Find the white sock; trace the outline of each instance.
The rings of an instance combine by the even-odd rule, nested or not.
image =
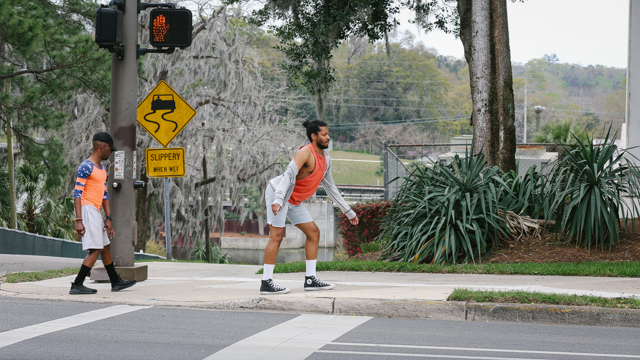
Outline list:
[[[264,264],[263,273],[263,280],[266,280],[273,279],[273,275],[275,264]]]
[[[306,276],[316,276],[316,265],[317,259],[313,260],[306,260]]]

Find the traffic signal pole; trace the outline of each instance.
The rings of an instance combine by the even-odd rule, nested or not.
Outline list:
[[[192,12],[185,8],[177,9],[173,3],[143,3],[138,0],[111,0],[108,5],[100,5],[96,12],[95,40],[100,48],[108,49],[112,53],[111,66],[111,77],[109,130],[114,140],[115,151],[113,156],[107,184],[110,198],[110,208],[116,235],[111,241],[111,252],[117,269],[124,279],[141,281],[147,279],[147,266],[134,264],[135,257],[134,253],[136,237],[135,210],[135,191],[145,184],[135,180],[137,176],[136,161],[136,133],[138,120],[158,125],[151,134],[165,147],[195,115],[195,111],[162,80],[156,88],[163,84],[157,97],[161,102],[148,101],[151,105],[151,111],[138,118],[138,109],[137,98],[138,73],[137,58],[148,53],[173,53],[176,48],[185,48],[191,46],[192,36]],[[149,42],[155,49],[138,48],[138,11],[153,8],[150,15]],[[160,118],[176,125],[172,128],[162,128],[163,138],[158,138],[154,134],[161,130],[158,122],[147,119],[147,116],[155,114],[157,110],[172,110],[167,113],[159,113]],[[91,280],[108,280],[105,268],[94,269],[91,273]],[[168,258],[171,259],[170,222],[168,217],[166,223],[167,228]],[[170,103],[161,97],[167,95],[165,90],[173,92]],[[165,201],[168,205],[168,182],[165,177]],[[173,121],[164,117],[175,112]],[[153,104],[160,105],[160,109],[153,109]],[[176,102],[181,105],[176,109]],[[182,159],[184,169],[184,155]]]
[[[138,25],[137,0],[125,0],[125,9],[122,20],[122,43],[124,47],[124,59],[122,53],[114,52],[111,59],[111,76],[109,130],[114,140],[114,144],[117,150],[112,156],[108,187],[113,225],[116,235],[111,241],[111,250],[116,267],[134,267],[135,215],[135,195],[133,183],[134,179],[133,167],[136,148],[136,130],[137,86],[138,80],[136,51],[138,40]],[[126,275],[119,268],[119,271],[124,278],[132,278]]]

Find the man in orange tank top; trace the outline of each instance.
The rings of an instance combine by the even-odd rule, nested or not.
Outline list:
[[[328,148],[330,138],[327,125],[321,121],[306,121],[302,124],[306,129],[307,136],[310,141],[309,145],[301,147],[282,175],[270,180],[265,193],[265,198],[267,206],[267,219],[270,229],[270,239],[265,249],[263,277],[260,290],[263,295],[289,293],[290,289],[279,286],[273,282],[273,272],[280,244],[283,238],[286,218],[306,235],[305,251],[306,259],[306,273],[304,287],[305,291],[328,290],[336,286],[324,282],[316,276],[316,266],[319,243],[320,232],[308,211],[301,203],[316,193],[317,189],[321,183],[327,194],[349,219],[352,225],[357,225],[359,221],[357,216],[340,194],[331,175],[331,161],[329,155],[323,150]]]

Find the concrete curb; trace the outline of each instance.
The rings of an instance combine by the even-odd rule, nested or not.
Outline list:
[[[203,302],[186,301],[140,300],[116,298],[72,297],[65,295],[48,295],[20,293],[4,290],[0,292],[1,297],[14,297],[44,300],[90,302],[94,303],[192,308],[234,311],[268,311],[288,313],[311,313],[356,316],[362,316],[463,321],[500,322],[619,327],[640,327],[640,309],[620,309],[593,307],[492,303],[470,303],[450,301],[402,300],[347,298],[296,298],[260,297],[234,300]]]
[[[591,307],[548,305],[478,303],[468,303],[466,309],[466,320],[470,321],[536,323],[568,325],[606,326],[627,327],[640,327],[640,309],[622,309]]]
[[[259,297],[250,299],[217,302],[188,305],[180,304],[182,306],[235,311],[245,310],[308,313],[399,318],[411,318],[460,321],[505,322],[571,325],[632,327],[640,327],[640,309],[621,309],[590,307],[547,305],[481,303],[471,303],[447,301],[368,299],[341,298],[277,299],[269,297]]]
[[[313,299],[298,298],[284,299],[275,299],[271,297],[258,297],[249,299],[222,301],[206,303],[202,303],[195,306],[200,308],[237,311],[242,310],[269,311],[283,312],[306,313],[333,314],[334,299],[327,298]]]
[[[465,321],[465,302],[459,302],[432,301],[418,300],[403,300],[371,299],[335,298],[334,314],[341,315],[354,315],[380,317],[401,318],[415,318],[444,320]]]

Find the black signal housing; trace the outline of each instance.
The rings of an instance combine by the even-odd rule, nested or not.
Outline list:
[[[122,18],[123,14],[121,10],[103,6],[102,6],[96,10],[95,33],[95,42],[102,48],[109,48],[118,45],[122,43]]]
[[[191,45],[192,39],[192,14],[190,10],[186,9],[158,8],[150,11],[149,34],[149,41],[151,45],[157,48],[185,48]]]

